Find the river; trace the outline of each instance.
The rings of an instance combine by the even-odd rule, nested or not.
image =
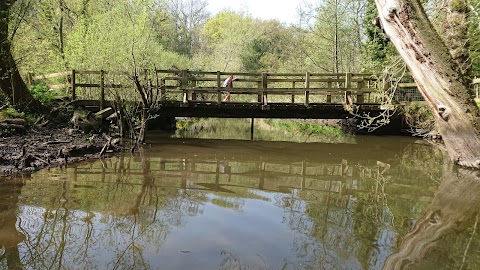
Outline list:
[[[1,182],[0,190],[0,269],[382,269],[389,255],[405,269],[480,269],[480,238],[476,229],[478,207],[474,202],[466,213],[457,210],[451,221],[456,224],[454,228],[438,229],[428,236],[430,228],[450,213],[431,209],[442,200],[442,205],[458,204],[461,209],[464,202],[449,198],[438,198],[446,174],[442,151],[415,139],[404,137],[357,137],[349,143],[309,143],[173,138],[151,133],[143,150],[133,154],[128,153],[103,160],[44,170],[28,176]]]

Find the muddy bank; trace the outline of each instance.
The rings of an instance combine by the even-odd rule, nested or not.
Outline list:
[[[25,134],[5,137],[0,137],[0,177],[2,177],[40,170],[41,168],[60,166],[90,159],[99,158],[101,154],[104,156],[116,151],[121,151],[120,147],[115,146],[107,137],[100,134],[85,134],[80,131],[75,131],[66,126],[59,128],[57,124],[43,127],[36,127],[26,130]]]

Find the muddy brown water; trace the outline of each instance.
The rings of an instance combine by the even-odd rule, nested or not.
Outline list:
[[[477,229],[477,204],[466,199],[456,200],[458,194],[480,194],[477,187],[460,189],[451,196],[438,195],[449,193],[450,187],[445,185],[445,169],[442,153],[437,149],[406,137],[356,137],[356,144],[296,143],[223,140],[175,139],[152,135],[142,153],[122,155],[104,160],[41,171],[25,177],[1,182],[0,190],[0,269],[382,269],[389,257],[393,258],[388,267],[415,269],[479,269],[480,238]],[[441,223],[456,225],[445,230]],[[468,204],[470,210],[459,210]]]

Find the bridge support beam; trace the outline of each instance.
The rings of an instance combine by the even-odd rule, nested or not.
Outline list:
[[[250,140],[253,141],[254,139],[254,119],[256,118],[251,118],[251,123],[250,136]]]

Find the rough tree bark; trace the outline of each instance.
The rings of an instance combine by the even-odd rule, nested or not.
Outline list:
[[[432,26],[419,0],[375,0],[379,14],[379,21],[384,31],[406,63],[420,90],[432,111],[450,157],[455,164],[466,167],[480,169],[480,140],[478,130],[480,122],[479,112],[468,89],[467,85],[458,66],[454,61],[448,49]]]
[[[24,110],[28,108],[37,110],[41,109],[41,104],[33,98],[19,72],[11,52],[11,42],[9,34],[9,14],[11,6],[15,3],[16,0],[5,0],[0,2],[0,90],[9,98],[12,105],[19,109]]]

